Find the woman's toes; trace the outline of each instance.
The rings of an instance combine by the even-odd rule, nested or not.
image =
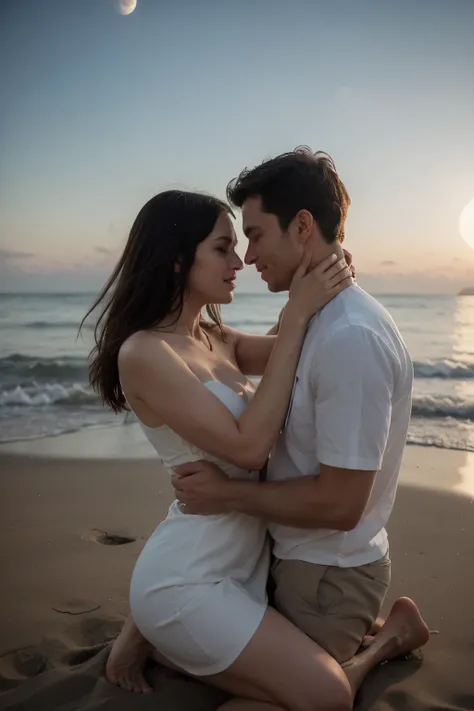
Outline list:
[[[139,685],[141,693],[151,693],[153,692],[153,688],[149,685],[143,677],[139,680]]]

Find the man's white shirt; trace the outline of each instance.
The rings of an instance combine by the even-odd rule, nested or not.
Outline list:
[[[370,498],[361,520],[354,530],[345,532],[322,529],[306,530],[274,524],[268,526],[275,542],[274,553],[280,559],[296,559],[326,565],[346,567],[358,566],[378,560],[388,551],[388,544],[385,526],[392,511],[410,416],[413,379],[413,366],[406,347],[394,322],[383,306],[355,284],[339,294],[310,322],[298,366],[287,419],[270,458],[267,479],[276,481],[307,475],[318,475],[320,463],[339,468],[377,472]]]

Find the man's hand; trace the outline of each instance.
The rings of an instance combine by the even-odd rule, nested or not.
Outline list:
[[[175,473],[171,479],[182,512],[188,514],[212,515],[224,513],[228,511],[226,502],[230,481],[218,466],[210,462],[202,460],[195,462],[187,463],[174,468]]]

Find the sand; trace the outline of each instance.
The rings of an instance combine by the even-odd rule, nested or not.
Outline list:
[[[110,686],[103,676],[109,647],[128,611],[128,584],[134,562],[146,539],[164,515],[172,496],[167,476],[134,426],[97,430],[34,442],[0,447],[0,569],[2,574],[0,605],[0,710],[49,711],[93,710],[116,711],[205,711],[217,708],[225,697],[214,689],[151,665],[146,672],[156,691],[148,696],[139,696]],[[436,631],[420,658],[393,661],[377,668],[364,683],[355,708],[360,709],[412,711],[432,709],[474,710],[474,454],[408,446],[399,491],[389,529],[394,577],[385,608],[401,593],[416,599],[430,628]]]

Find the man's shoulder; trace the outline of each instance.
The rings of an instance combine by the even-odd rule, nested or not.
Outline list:
[[[307,340],[322,342],[338,334],[341,338],[345,333],[348,337],[351,331],[362,329],[377,332],[388,328],[397,331],[395,323],[390,315],[379,301],[357,286],[352,286],[341,293],[330,302],[324,308],[313,321],[307,335]]]
[[[381,303],[358,287],[351,287],[327,305],[312,323],[308,331],[300,362],[300,371],[302,375],[307,372],[330,368],[332,363],[340,360],[342,352],[350,358],[360,357],[367,360],[383,358],[398,361],[406,356],[406,347],[395,323]]]

